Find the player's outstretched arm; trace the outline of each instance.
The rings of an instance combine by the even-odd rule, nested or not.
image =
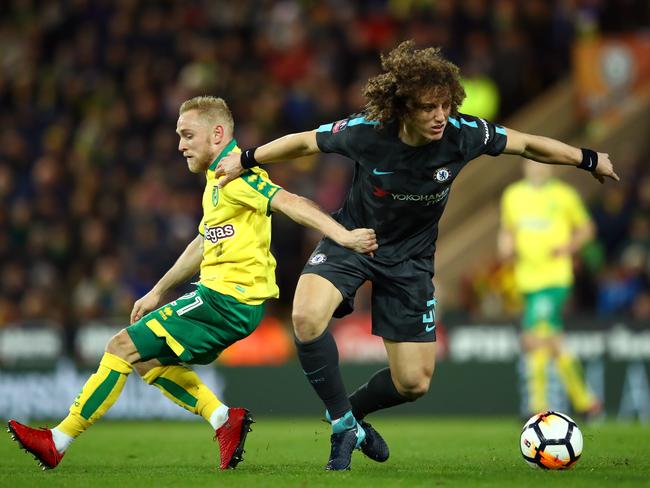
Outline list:
[[[196,274],[199,270],[203,255],[203,244],[204,240],[203,236],[198,235],[194,240],[190,242],[186,248],[174,264],[147,294],[135,302],[130,317],[130,323],[134,323],[156,307],[159,303],[164,293],[168,290],[186,281]]]
[[[230,153],[220,160],[215,170],[215,177],[220,178],[217,186],[221,188],[238,177],[245,169],[262,164],[297,158],[314,154],[320,152],[316,140],[316,131],[308,131],[284,136],[259,147],[247,149],[240,153]]]
[[[319,231],[339,244],[356,252],[370,254],[378,248],[374,230],[365,228],[348,230],[323,211],[312,201],[281,189],[271,201],[271,210],[281,212],[299,224],[307,226]]]
[[[598,153],[588,150],[580,149],[551,138],[523,133],[507,128],[507,142],[503,153],[512,154],[517,154],[529,159],[549,164],[571,165],[591,171],[593,176],[603,184],[606,177],[619,182],[619,177],[615,172],[608,153]]]

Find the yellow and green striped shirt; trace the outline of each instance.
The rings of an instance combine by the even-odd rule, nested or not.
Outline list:
[[[247,170],[238,178],[221,189],[217,187],[218,180],[214,174],[216,166],[220,159],[230,152],[241,152],[234,138],[215,160],[206,172],[206,186],[202,197],[203,217],[199,225],[199,233],[204,236],[204,247],[200,273],[200,283],[213,290],[233,297],[245,304],[259,304],[269,298],[278,297],[279,292],[275,279],[276,261],[270,250],[271,234],[271,219],[270,202],[281,188],[272,183],[264,170],[258,167]]]

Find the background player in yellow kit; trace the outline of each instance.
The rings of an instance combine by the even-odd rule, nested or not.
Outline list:
[[[584,381],[579,363],[563,346],[563,333],[562,311],[573,282],[572,256],[580,250],[594,235],[594,226],[577,192],[570,186],[552,176],[552,167],[527,160],[524,164],[524,179],[509,185],[502,196],[501,215],[502,222],[499,238],[499,251],[502,258],[513,259],[516,286],[524,298],[523,332],[522,339],[528,377],[528,406],[531,414],[549,409],[547,394],[547,373],[549,361],[553,358],[558,373],[575,411],[584,414],[598,414],[602,405],[589,389]]]
[[[130,326],[122,330],[109,341],[97,372],[90,377],[70,408],[69,415],[53,429],[33,429],[13,420],[9,421],[9,430],[20,444],[39,459],[44,468],[56,468],[71,442],[106,413],[119,397],[128,375],[135,369],[146,382],[159,388],[172,401],[207,420],[215,430],[220,449],[221,469],[234,468],[241,459],[244,443],[252,418],[245,408],[229,408],[218,399],[191,369],[181,363],[207,364],[214,360],[226,347],[252,333],[263,317],[265,300],[279,296],[274,274],[276,262],[270,251],[271,211],[280,211],[298,223],[317,229],[336,242],[357,252],[370,253],[377,248],[375,233],[370,229],[348,230],[320,210],[313,202],[288,192],[273,184],[264,170],[254,167],[225,188],[219,189],[213,171],[224,154],[240,151],[233,137],[234,123],[226,103],[220,98],[205,96],[186,101],[180,106],[177,130],[180,140],[178,148],[186,159],[190,172],[206,174],[206,186],[202,197],[203,214],[198,234],[170,269],[148,293],[134,304]],[[156,309],[164,293],[195,275],[200,269],[200,278],[196,290]]]

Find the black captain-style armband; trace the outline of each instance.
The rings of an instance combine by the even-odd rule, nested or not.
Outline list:
[[[596,152],[590,149],[586,148],[581,148],[582,154],[582,159],[581,163],[577,167],[577,168],[592,172],[595,172],[598,162],[598,156]]]
[[[245,169],[249,169],[259,165],[258,161],[255,159],[254,154],[257,147],[253,147],[248,149],[247,149],[242,152],[240,158],[240,162],[241,166]]]

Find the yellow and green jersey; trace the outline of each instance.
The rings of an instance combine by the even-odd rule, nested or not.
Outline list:
[[[246,304],[259,304],[269,298],[277,297],[279,293],[275,278],[276,261],[270,251],[271,231],[270,202],[281,188],[272,183],[264,170],[258,167],[247,170],[238,178],[221,189],[217,187],[217,179],[214,174],[216,166],[220,159],[230,152],[241,152],[233,139],[215,160],[206,172],[206,186],[202,197],[203,217],[199,225],[199,232],[204,238],[203,258],[200,271],[200,283],[209,288],[223,294],[231,296]]]
[[[554,250],[569,243],[575,229],[588,224],[590,218],[578,194],[572,187],[559,180],[551,179],[540,187],[536,187],[524,180],[512,184],[505,191],[502,198],[501,215],[503,225],[514,234],[516,255],[515,268],[515,280],[520,291],[524,293],[533,292],[544,288],[569,286],[573,283],[572,261],[570,255],[553,256]]]

